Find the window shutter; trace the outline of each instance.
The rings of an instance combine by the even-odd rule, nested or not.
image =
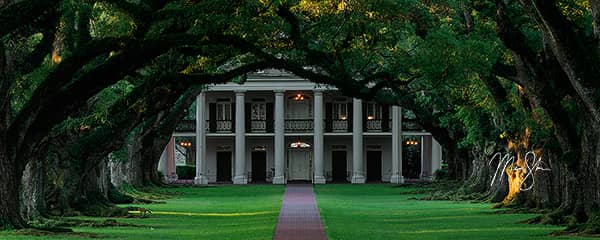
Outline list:
[[[231,132],[235,132],[236,126],[235,128],[236,120],[236,103],[232,103],[231,106]]]
[[[272,102],[268,102],[267,104],[266,102],[266,124],[267,132],[273,132],[274,128],[274,105]]]
[[[216,132],[216,108],[216,103],[209,103],[209,132]]]
[[[332,132],[332,116],[333,112],[331,111],[333,110],[331,102],[327,102],[325,105],[325,132]]]
[[[367,130],[367,120],[368,122],[367,115],[368,115],[367,108],[367,103],[363,102],[362,105],[362,116],[363,132],[366,132]]]
[[[386,104],[383,104],[382,107],[382,131],[384,132],[388,132],[389,130],[389,119],[390,113],[389,111],[390,105]]]
[[[347,119],[348,125],[347,123],[348,128],[347,131],[349,132],[353,130],[353,102],[351,101],[352,102],[347,103],[348,114]]]
[[[252,103],[245,103],[245,115],[244,119],[245,123],[246,132],[250,132],[252,131],[251,127]]]

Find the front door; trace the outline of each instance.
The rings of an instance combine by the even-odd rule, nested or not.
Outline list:
[[[231,156],[231,152],[217,152],[217,181],[220,182],[226,182],[231,181],[231,171],[232,167]]]
[[[346,182],[347,166],[346,151],[332,151],[332,173],[333,181],[336,182]]]
[[[373,182],[377,182],[381,181],[382,175],[381,171],[382,165],[381,157],[383,152],[379,151],[367,151],[367,181]]]
[[[253,151],[251,156],[252,162],[252,181],[255,182],[265,182],[266,180],[266,151]]]
[[[310,181],[311,179],[310,172],[311,174],[310,150],[291,150],[289,153],[288,163],[289,169],[289,180],[303,180]]]

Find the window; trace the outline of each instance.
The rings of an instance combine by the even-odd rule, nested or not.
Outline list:
[[[347,108],[347,104],[345,103],[340,102],[336,102],[332,104],[332,111],[333,111],[332,115],[333,119],[340,120],[345,120],[349,117],[347,115],[348,113]]]
[[[256,102],[251,104],[251,120],[266,120],[266,103],[262,102]]]
[[[230,101],[230,99],[217,99],[216,108],[216,120],[221,121],[228,121],[232,120],[232,105]]]
[[[376,103],[367,103],[366,105],[366,109],[367,119],[370,120],[378,119],[382,119],[382,112],[381,105],[380,105]]]

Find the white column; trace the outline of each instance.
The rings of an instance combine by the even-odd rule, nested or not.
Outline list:
[[[284,90],[276,90],[275,93],[274,130],[275,135],[274,140],[275,175],[273,179],[273,184],[286,184],[285,173],[284,175],[285,163],[285,154],[286,146],[285,148],[284,125]]]
[[[432,138],[432,158],[431,171],[434,175],[435,174],[437,170],[441,169],[442,155],[442,147],[437,140],[434,139],[436,138]]]
[[[196,161],[196,176],[194,180],[194,184],[200,184],[204,185],[208,184],[208,179],[206,175],[206,149],[205,142],[206,144],[205,131],[205,93],[201,92],[197,97],[196,102]]]
[[[323,123],[324,119],[323,114],[323,92],[319,90],[315,90],[314,93],[314,125],[313,123],[314,129],[313,143],[314,155],[314,172],[313,183],[318,184],[325,184],[326,180],[323,174],[324,150],[324,138],[323,134],[324,128]]]
[[[392,174],[390,182],[394,184],[399,184],[404,182],[402,174],[402,111],[401,107],[397,106],[393,106],[392,109]]]
[[[246,174],[246,161],[245,126],[245,91],[236,91],[235,94],[236,95],[235,108],[236,113],[235,118],[235,175],[233,180],[234,184],[247,184],[248,180]]]
[[[426,180],[431,180],[432,178],[432,171],[431,173],[432,165],[432,136],[430,135],[426,135],[421,137],[421,150],[422,148],[421,154],[422,158],[421,167],[421,173],[420,175],[421,179]]]
[[[162,173],[165,180],[167,180],[168,168],[167,147],[165,147],[165,148],[161,154],[161,155],[158,166],[158,171]]]
[[[174,137],[171,137],[169,142],[167,146],[167,168],[168,170],[166,174],[167,174],[168,181],[173,181],[178,179],[177,173],[176,173],[175,152],[175,144]]]
[[[353,157],[353,173],[351,181],[352,183],[357,184],[365,183],[365,177],[363,171],[363,157],[364,153],[363,148],[363,121],[362,104],[362,100],[354,98],[353,101]]]

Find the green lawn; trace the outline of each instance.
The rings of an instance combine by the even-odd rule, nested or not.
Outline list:
[[[536,216],[524,214],[494,214],[489,204],[475,204],[466,202],[424,201],[410,199],[421,195],[411,194],[416,188],[398,187],[383,184],[373,185],[327,185],[315,186],[318,204],[329,239],[361,240],[376,239],[386,240],[397,239],[450,239],[454,240],[477,239],[564,239],[565,237],[548,237],[548,233],[562,228],[554,226],[520,224],[516,222]],[[176,188],[167,191],[176,191],[182,193],[168,200],[166,204],[137,205],[154,211],[150,218],[114,218],[120,223],[136,224],[140,226],[114,227],[77,227],[74,234],[45,235],[36,237],[12,232],[0,232],[0,239],[77,239],[93,237],[113,239],[216,239],[220,240],[233,239],[245,240],[250,239],[271,239],[283,197],[284,187],[272,185],[253,185],[239,186],[230,185],[204,188]],[[79,217],[83,219],[104,220],[104,218],[87,218]]]
[[[494,214],[489,204],[477,204],[465,202],[431,201],[409,200],[420,195],[410,194],[415,188],[403,188],[380,184],[376,185],[319,185],[315,187],[317,201],[329,240],[352,240],[356,239],[367,240],[416,239],[420,240],[435,239],[451,239],[455,240],[478,239],[583,239],[585,238],[548,237],[549,232],[562,228],[555,226],[521,224],[516,222],[536,216],[528,214]]]
[[[148,218],[117,218],[118,222],[142,225],[141,227],[128,227],[74,228],[75,234],[38,237],[34,239],[77,239],[90,236],[86,233],[99,234],[95,237],[121,239],[217,239],[221,240],[232,239],[271,239],[273,234],[282,200],[284,190],[284,186],[264,185],[230,186],[232,185],[202,188],[176,188],[175,191],[184,193],[168,200],[166,204],[138,205],[151,210],[153,214]],[[18,235],[13,232],[0,232],[0,239],[32,239],[30,235]]]

